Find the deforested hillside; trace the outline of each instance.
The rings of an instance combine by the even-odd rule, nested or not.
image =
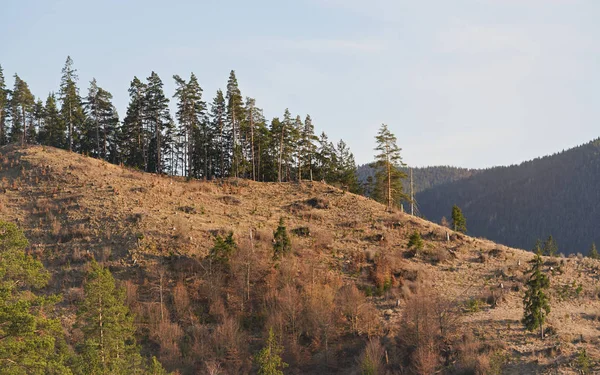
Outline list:
[[[69,357],[81,355],[88,331],[81,329],[82,306],[87,306],[88,286],[108,269],[124,290],[124,302],[133,316],[134,336],[144,358],[155,356],[167,370],[187,374],[227,374],[256,373],[281,360],[288,366],[277,366],[286,374],[422,374],[507,373],[576,374],[585,363],[580,358],[589,358],[589,371],[599,370],[592,358],[598,358],[599,261],[591,259],[543,257],[543,271],[550,279],[549,294],[551,310],[545,325],[545,340],[540,340],[538,331],[527,332],[522,325],[524,293],[533,254],[455,232],[427,221],[398,212],[387,212],[382,204],[319,182],[262,183],[239,179],[200,181],[145,173],[50,147],[7,147],[0,148],[0,220],[18,224],[29,241],[26,252],[44,263],[51,275],[45,293],[60,293],[62,298],[55,308],[44,313],[60,320]],[[76,359],[64,360],[77,373]]]
[[[444,217],[449,218],[453,204],[459,205],[467,217],[469,233],[508,245],[523,248],[532,248],[537,238],[546,239],[550,234],[556,239],[560,252],[586,254],[593,242],[600,243],[600,233],[597,229],[597,224],[600,220],[600,191],[597,187],[600,183],[600,139],[584,145],[552,155],[508,167],[497,167],[484,170],[468,178],[433,187],[417,194],[417,200],[422,214],[430,220],[438,222]]]

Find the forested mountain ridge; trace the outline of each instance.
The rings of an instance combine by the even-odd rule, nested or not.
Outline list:
[[[468,178],[432,187],[418,193],[416,197],[421,213],[430,220],[438,222],[444,217],[448,218],[454,204],[461,207],[467,219],[467,226],[470,234],[520,248],[532,248],[537,238],[543,239],[551,235],[557,240],[559,251],[566,254],[579,252],[586,254],[593,242],[600,242],[600,234],[597,225],[600,221],[600,140],[596,140],[568,150],[515,165],[485,169]]]
[[[600,336],[594,316],[600,309],[595,284],[600,263],[592,259],[555,259],[544,257],[546,273],[554,264],[549,291],[552,307],[547,323],[552,332],[544,342],[521,327],[523,313],[522,292],[526,285],[532,253],[461,235],[431,222],[399,212],[388,212],[382,204],[319,182],[267,183],[235,178],[206,181],[146,173],[52,147],[11,145],[0,148],[0,212],[2,220],[18,224],[30,242],[25,253],[42,261],[51,274],[47,291],[64,296],[58,305],[44,308],[44,315],[58,320],[65,334],[63,352],[80,353],[84,336],[77,325],[87,298],[90,275],[114,274],[144,356],[156,355],[167,370],[187,374],[227,374],[254,373],[271,362],[265,350],[275,340],[282,361],[288,364],[283,373],[334,374],[362,373],[375,367],[376,373],[445,374],[466,373],[507,374],[573,372],[580,352],[586,348],[589,356],[597,359]],[[540,354],[554,349],[560,341],[560,356]],[[589,369],[599,370],[594,362]]]
[[[478,173],[481,170],[447,166],[431,166],[427,167],[418,167],[412,168],[413,178],[413,186],[415,194],[430,188],[440,185],[470,177]],[[364,164],[357,167],[357,176],[361,184],[367,185],[369,177],[375,176],[375,171],[370,164]],[[407,174],[407,177],[402,179],[403,187],[407,193],[410,187],[410,169],[407,167],[401,167],[400,170]]]

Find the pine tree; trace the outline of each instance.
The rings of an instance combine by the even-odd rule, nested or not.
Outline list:
[[[169,140],[169,133],[174,129],[169,110],[169,101],[166,97],[163,90],[163,84],[159,76],[153,71],[147,79],[147,85],[145,95],[145,111],[144,121],[147,127],[147,133],[150,138],[148,146],[146,165],[146,172],[163,173],[163,160],[165,155],[167,155],[171,146]]]
[[[544,241],[543,249],[543,253],[544,255],[553,257],[557,255],[558,253],[558,247],[552,235],[551,234],[545,242]]]
[[[274,233],[274,250],[273,259],[278,260],[291,252],[291,241],[288,235],[287,231],[283,217],[281,217],[279,221],[279,225]]]
[[[240,122],[243,117],[243,101],[234,70],[232,70],[228,79],[226,96],[227,106],[227,121],[231,130],[232,160],[232,171],[231,175],[238,177],[239,173],[239,168],[242,156],[240,141]]]
[[[317,158],[317,175],[319,180],[324,180],[330,182],[334,182],[337,178],[336,174],[337,158],[335,147],[332,142],[330,142],[325,132],[322,132],[318,140],[319,145],[317,151],[316,160]]]
[[[529,272],[530,275],[526,283],[527,289],[523,300],[524,304],[524,316],[522,321],[528,331],[533,331],[539,327],[542,340],[544,337],[543,325],[550,310],[549,300],[544,291],[549,288],[549,280],[542,270],[543,262],[540,255],[536,254]]]
[[[79,151],[80,134],[84,126],[85,116],[82,105],[82,102],[77,85],[78,77],[76,73],[78,71],[73,68],[73,61],[69,55],[62,71],[62,75],[59,94],[61,105],[61,113],[63,122],[66,124],[67,132],[67,145],[69,151]]]
[[[227,105],[222,91],[218,90],[214,99],[211,105],[210,126],[215,135],[215,155],[213,155],[213,163],[215,166],[215,175],[221,178],[228,176],[231,169],[231,160],[230,155],[234,145],[231,143],[233,136],[227,120]]]
[[[14,224],[0,221],[0,373],[17,375],[68,374],[72,373],[63,365],[66,358],[62,336],[62,328],[59,320],[53,318],[55,306],[59,299],[53,296],[39,296],[36,291],[46,286],[50,276],[41,263],[25,253],[28,242],[23,234]]]
[[[344,141],[340,140],[338,143],[336,150],[337,174],[337,180],[344,188],[353,193],[360,193],[360,187],[357,175],[357,169],[354,157]]]
[[[290,181],[291,173],[290,169],[293,164],[293,155],[295,147],[294,142],[296,138],[296,132],[290,111],[287,108],[284,113],[283,121],[280,121],[275,117],[271,123],[271,130],[273,138],[277,140],[276,144],[278,159],[278,182]]]
[[[588,257],[592,259],[600,259],[595,243],[592,243],[592,244],[588,253]]]
[[[209,130],[206,117],[206,104],[202,99],[202,90],[195,75],[192,72],[189,82],[176,75],[174,77],[177,88],[174,97],[178,98],[178,103],[177,118],[181,126],[180,133],[184,140],[184,174],[189,177],[195,177],[197,178],[208,175],[210,149],[213,135]]]
[[[147,155],[149,134],[144,127],[145,116],[147,104],[146,103],[146,97],[147,85],[135,76],[130,84],[129,92],[130,100],[122,126],[121,135],[121,150],[125,163],[129,166],[143,170],[146,170],[147,160]]]
[[[210,260],[216,263],[226,267],[229,265],[229,261],[231,256],[237,248],[237,246],[233,238],[233,232],[230,232],[225,238],[218,236],[215,237],[213,248],[210,250],[209,255]]]
[[[7,131],[7,120],[10,100],[9,95],[9,91],[7,88],[2,66],[0,64],[0,146],[7,144],[8,140]]]
[[[125,304],[125,297],[124,290],[117,287],[114,279],[109,270],[93,262],[84,287],[85,296],[78,310],[77,322],[84,335],[85,342],[78,349],[82,359],[79,367],[80,373],[91,374],[143,374],[142,359],[134,337],[135,329],[133,322],[133,318]]]
[[[53,147],[62,148],[66,147],[66,136],[65,127],[58,109],[55,95],[52,93],[47,96],[44,111],[44,119],[42,128],[40,129],[39,138],[41,144],[48,145]]]
[[[376,156],[376,162],[373,164],[376,169],[376,187],[374,196],[376,200],[386,203],[388,210],[392,210],[392,206],[399,206],[402,199],[406,198],[403,192],[402,183],[402,179],[406,177],[405,173],[398,168],[404,166],[400,154],[401,149],[396,144],[397,140],[395,136],[391,133],[386,125],[383,123],[376,137],[377,147],[374,149],[379,152]]]
[[[269,335],[265,346],[257,355],[255,359],[256,363],[258,366],[258,375],[283,375],[283,373],[280,369],[288,367],[288,365],[280,358],[284,348],[277,342],[272,327],[269,331]]]
[[[300,142],[299,146],[301,151],[300,156],[300,165],[302,170],[301,174],[301,178],[308,178],[311,182],[313,179],[314,165],[317,151],[317,147],[315,143],[318,139],[314,132],[314,127],[310,115],[307,115],[304,121],[304,125],[302,129],[299,142]]]
[[[112,103],[112,94],[97,85],[95,77],[90,83],[90,87],[85,102],[85,108],[88,115],[86,123],[85,140],[81,141],[83,153],[89,153],[95,157],[106,160],[116,160],[117,147],[113,144],[117,141],[117,135],[119,119],[116,109]]]
[[[457,205],[453,205],[451,218],[452,216],[452,226],[453,230],[457,232],[466,233],[467,230],[466,225],[466,220],[463,215],[462,211]]]
[[[35,103],[35,99],[29,88],[28,84],[16,74],[14,75],[15,81],[14,88],[12,92],[11,103],[11,118],[12,120],[10,138],[11,142],[19,142],[23,145],[29,141],[33,140],[28,137],[32,132],[28,129],[33,126],[33,112]]]
[[[419,232],[415,230],[411,235],[409,239],[408,245],[407,243],[408,248],[412,248],[418,251],[422,249],[424,245],[422,238]]]

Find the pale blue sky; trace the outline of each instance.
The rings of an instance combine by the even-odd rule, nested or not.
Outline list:
[[[101,86],[112,92],[121,117],[128,102],[127,88],[134,74],[143,79],[154,69],[163,79],[167,93],[172,96],[172,75],[196,73],[204,90],[205,100],[210,103],[218,87],[224,89],[230,68],[236,70],[243,96],[254,96],[267,117],[280,116],[287,106],[293,114],[311,114],[318,130],[324,130],[334,139],[344,138],[361,164],[372,159],[375,133],[381,123],[387,123],[398,138],[406,162],[414,166],[445,164],[474,167],[511,164],[574,146],[600,137],[600,0],[348,0],[164,1],[1,0],[0,5],[0,62],[9,78],[16,72],[28,82],[35,94],[42,97],[59,86],[61,68],[67,55],[71,55],[79,72],[82,95],[87,92],[88,82],[95,76]]]

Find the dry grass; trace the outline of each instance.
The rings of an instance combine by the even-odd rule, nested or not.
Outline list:
[[[446,228],[400,213],[387,213],[380,204],[317,182],[295,184],[258,183],[240,180],[217,182],[190,181],[146,174],[51,148],[31,147],[17,150],[9,147],[0,149],[0,209],[3,219],[18,222],[25,230],[37,255],[46,257],[50,268],[61,256],[69,256],[74,280],[81,275],[91,254],[115,268],[119,277],[125,279],[128,301],[138,314],[138,322],[144,326],[157,321],[156,303],[145,301],[146,296],[135,278],[139,268],[150,267],[160,257],[172,259],[172,268],[186,278],[206,272],[201,262],[212,246],[213,234],[233,230],[238,241],[253,231],[255,249],[267,258],[272,248],[273,233],[281,216],[285,218],[288,229],[307,227],[311,236],[294,236],[294,253],[299,262],[290,269],[288,279],[295,280],[308,263],[340,277],[344,285],[335,294],[335,304],[350,318],[351,332],[368,336],[396,332],[407,302],[401,300],[397,308],[385,297],[366,297],[362,290],[379,287],[390,288],[390,295],[410,300],[423,282],[439,294],[461,303],[473,298],[496,296],[502,289],[502,300],[460,317],[464,330],[487,338],[488,344],[503,341],[514,355],[511,366],[517,374],[554,365],[563,373],[571,371],[567,363],[542,354],[549,344],[524,331],[520,325],[524,273],[532,256],[527,252],[452,233],[450,243],[445,240]],[[551,340],[564,342],[561,356],[572,357],[578,348],[571,341],[582,336],[586,342],[600,342],[597,318],[600,302],[597,284],[600,262],[574,257],[560,260],[551,279],[550,293],[552,308],[548,321],[556,333]],[[240,297],[232,293],[231,302],[215,298],[225,281],[215,279],[212,286],[191,281],[188,289],[183,287],[189,280],[177,279],[169,296],[175,318],[186,320],[197,301],[210,301],[210,311],[202,312],[225,326],[212,335],[198,336],[219,341],[218,347],[225,352],[242,349],[239,324],[231,320],[229,304],[240,307]],[[425,249],[415,258],[404,259],[408,235],[416,230],[424,234]],[[152,323],[153,332],[167,331],[169,339],[164,344],[168,358],[176,354],[177,328],[169,324],[162,327]],[[493,360],[493,352],[471,360],[470,369],[485,369]],[[425,372],[432,357],[426,346],[418,356],[421,370]],[[567,293],[560,288],[574,283],[583,287],[579,294]],[[589,348],[590,357],[600,358],[600,351],[597,346]],[[67,301],[77,301],[77,291],[73,289]],[[268,285],[267,267],[261,264],[264,280]],[[191,346],[202,346],[202,342],[194,341]],[[374,236],[381,236],[383,241],[373,241]],[[247,368],[245,362],[235,369]]]

